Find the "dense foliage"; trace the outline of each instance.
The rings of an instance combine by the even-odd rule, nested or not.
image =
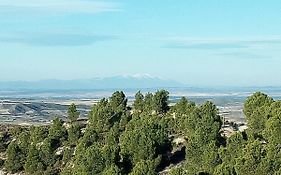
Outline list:
[[[58,174],[67,175],[121,175],[125,174],[134,175],[154,175],[160,172],[172,175],[216,174],[221,175],[252,175],[281,174],[281,101],[276,101],[264,94],[259,92],[254,94],[246,100],[244,110],[249,128],[243,132],[238,132],[227,138],[221,134],[222,122],[215,105],[209,101],[199,106],[183,97],[174,106],[169,106],[169,93],[163,89],[154,94],[148,93],[144,95],[139,91],[135,96],[135,100],[130,108],[124,93],[120,91],[115,92],[109,99],[103,99],[93,106],[89,114],[86,126],[77,120],[80,114],[73,103],[69,108],[68,113],[69,121],[65,122],[58,118],[54,119],[51,126],[14,127],[10,130],[1,133],[0,140],[1,159],[0,164],[4,170],[12,173],[21,172],[37,175],[54,175]],[[181,140],[178,144],[175,140]]]

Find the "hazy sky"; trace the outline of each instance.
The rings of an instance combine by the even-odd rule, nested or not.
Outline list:
[[[113,0],[109,1],[99,0],[0,0],[0,81],[13,80],[68,79],[74,79],[136,74],[148,74],[178,81],[191,85],[203,85],[258,86],[281,85],[281,0]]]

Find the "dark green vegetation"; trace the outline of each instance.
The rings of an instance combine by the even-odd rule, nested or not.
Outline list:
[[[206,102],[199,106],[183,97],[175,106],[169,107],[168,102],[168,92],[162,89],[154,94],[150,93],[143,95],[139,91],[136,95],[132,108],[127,105],[127,100],[123,92],[116,92],[108,99],[103,99],[97,104],[93,106],[89,114],[89,119],[86,126],[76,119],[80,116],[74,104],[68,108],[69,122],[64,122],[56,118],[51,126],[35,126],[28,128],[14,127],[1,133],[0,141],[1,159],[0,164],[4,170],[13,173],[23,171],[27,174],[44,175],[54,174],[71,175],[119,175],[125,174],[134,175],[152,175],[160,173],[174,175],[214,174],[223,175],[254,175],[281,174],[281,101],[275,101],[263,93],[256,93],[246,100],[244,111],[249,127],[245,132],[238,132],[228,138],[221,136],[222,120],[218,114],[218,110],[212,102]],[[182,140],[178,143],[172,142],[176,140]]]

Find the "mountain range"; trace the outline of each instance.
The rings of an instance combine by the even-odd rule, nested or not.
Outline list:
[[[87,89],[129,89],[152,88],[159,88],[180,87],[184,87],[184,84],[173,80],[170,80],[145,74],[143,75],[136,75],[116,76],[101,78],[84,79],[66,80],[51,79],[47,80],[31,81],[0,81],[0,90],[57,90],[63,90],[82,89],[80,90]]]

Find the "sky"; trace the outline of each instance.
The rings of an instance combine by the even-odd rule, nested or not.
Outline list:
[[[281,0],[275,0],[97,0],[0,0],[0,81],[11,81],[22,80],[29,81],[49,79],[85,79],[97,77],[107,77],[121,75],[149,75],[178,81],[191,86],[281,86]]]

